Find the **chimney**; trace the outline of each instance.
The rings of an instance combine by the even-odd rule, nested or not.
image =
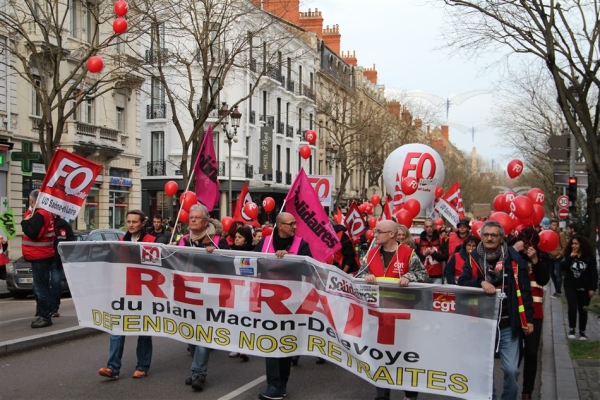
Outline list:
[[[323,40],[326,46],[338,55],[340,55],[340,51],[341,35],[339,32],[339,25],[335,24],[330,29],[328,24],[324,30],[323,28]]]
[[[449,127],[446,125],[442,125],[441,128],[441,134],[443,138],[447,141],[449,141]]]
[[[299,4],[300,0],[252,0],[255,6],[262,9],[267,12],[271,13],[296,25],[299,25]]]
[[[426,130],[428,136],[432,135],[431,134],[430,125],[427,125]]]
[[[402,112],[402,120],[405,124],[410,125],[412,125],[412,116],[411,114],[405,106]]]
[[[387,106],[388,112],[393,115],[398,119],[400,119],[400,103],[397,101],[395,100],[387,102]]]
[[[415,119],[414,122],[414,124],[416,128],[421,129],[422,127],[422,120],[420,119]]]
[[[364,72],[363,73],[365,77],[375,85],[377,85],[377,72],[375,64],[373,64],[373,68],[364,68]]]
[[[299,12],[299,25],[307,31],[316,33],[318,38],[321,39],[323,38],[323,20],[322,13],[316,7],[313,12],[309,7],[308,12]]]
[[[346,53],[342,52],[342,59],[350,65],[356,67],[357,67],[358,64],[357,63],[356,53],[354,50],[352,54],[351,55],[349,51]]]

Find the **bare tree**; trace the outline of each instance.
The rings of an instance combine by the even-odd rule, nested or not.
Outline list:
[[[6,66],[31,86],[34,96],[32,100],[33,129],[37,130],[40,147],[44,162],[48,166],[55,150],[60,144],[69,119],[76,114],[79,105],[99,97],[119,84],[123,86],[142,83],[130,79],[137,63],[126,57],[114,58],[110,49],[104,61],[106,67],[98,74],[87,73],[87,62],[90,57],[104,51],[116,44],[114,33],[107,34],[102,25],[114,17],[111,4],[99,2],[84,2],[80,0],[8,0],[0,10],[0,28],[9,35],[5,40],[0,42],[0,50],[10,54],[11,61]],[[135,24],[135,18],[131,18],[130,24]]]
[[[507,56],[518,54],[536,58],[545,64],[555,87],[559,106],[568,127],[575,137],[582,150],[588,170],[588,215],[593,226],[600,226],[600,104],[598,94],[600,87],[599,69],[600,9],[597,1],[581,1],[561,2],[553,0],[522,0],[516,1],[494,0],[444,0],[449,7],[452,28],[448,35],[449,42],[454,47],[471,55],[504,51]]]

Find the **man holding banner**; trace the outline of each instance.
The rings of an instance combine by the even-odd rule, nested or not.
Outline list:
[[[256,246],[255,251],[266,253],[274,253],[278,258],[282,258],[287,254],[313,257],[308,243],[300,237],[295,235],[297,224],[296,220],[292,214],[285,212],[281,212],[276,218],[276,224],[272,235],[261,239]],[[280,400],[287,395],[286,387],[289,378],[292,361],[292,357],[277,358],[265,357],[267,382],[268,387],[266,391],[260,393],[259,398],[265,400]]]

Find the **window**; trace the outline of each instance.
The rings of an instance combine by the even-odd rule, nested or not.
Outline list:
[[[154,77],[152,79],[151,96],[152,94],[151,101],[153,106],[163,105],[165,101],[165,91],[161,81],[158,78]]]
[[[277,145],[276,148],[276,167],[277,171],[281,171],[281,145]]]
[[[301,135],[302,131],[302,118],[303,112],[302,108],[298,108],[298,129]]]
[[[84,122],[90,124],[94,124],[94,100],[92,99],[85,99],[81,102],[82,112],[82,122]]]
[[[291,153],[290,148],[286,148],[286,173],[290,173],[291,167]]]
[[[164,131],[152,131],[151,134],[151,162],[160,161],[164,160]]]
[[[125,112],[124,108],[120,107],[116,107],[116,129],[119,131],[123,132],[125,127]]]
[[[151,50],[159,49],[163,49],[165,46],[165,30],[164,23],[157,24],[152,24],[152,33]]]
[[[268,94],[267,91],[263,91],[263,102],[262,106],[263,110],[263,114],[265,117],[265,121],[264,119],[265,123],[267,120],[266,118],[268,110],[267,107],[267,98]]]
[[[71,36],[76,37],[78,36],[79,23],[80,11],[81,13],[80,6],[81,3],[77,0],[69,0],[70,15],[69,13],[70,21],[70,32]]]
[[[277,120],[278,128],[281,123],[281,98],[277,98]],[[280,132],[283,133],[285,132]]]
[[[311,112],[309,115],[309,129],[312,130],[313,130],[313,115]]]
[[[95,6],[93,3],[85,3],[83,19],[84,26],[83,27],[85,34],[85,38],[89,44],[97,39],[96,32],[97,28],[96,19],[94,14]]]
[[[302,67],[300,64],[298,71],[298,77],[299,75],[298,82],[298,89],[299,93],[301,93],[303,80],[303,72]]]
[[[41,105],[41,101],[40,97],[38,93],[38,90],[41,86],[41,82],[39,78],[35,77],[34,80],[34,86],[32,86],[32,97],[31,95],[32,103],[32,107],[31,114],[35,116],[41,116],[42,114]]]

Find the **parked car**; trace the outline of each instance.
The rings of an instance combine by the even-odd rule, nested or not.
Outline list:
[[[14,298],[23,298],[33,294],[33,276],[30,262],[21,257],[6,266],[7,272],[6,282],[8,290]],[[86,230],[79,230],[73,231],[77,241],[118,241],[126,233],[117,229],[97,229],[92,231]],[[69,291],[68,284],[64,278],[62,288],[64,293]]]

